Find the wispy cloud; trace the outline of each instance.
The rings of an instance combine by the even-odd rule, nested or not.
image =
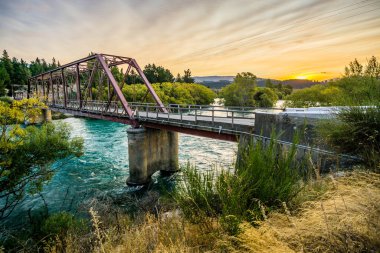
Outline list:
[[[380,52],[380,1],[376,0],[353,1],[339,0],[324,1],[306,0],[279,1],[225,0],[204,1],[198,0],[123,0],[101,1],[79,0],[74,1],[42,0],[29,1],[25,0],[0,1],[0,46],[16,57],[31,60],[38,56],[50,59],[54,57],[64,63],[87,55],[90,51],[110,53],[134,57],[142,64],[153,62],[164,65],[176,73],[190,67],[194,75],[218,74],[231,75],[241,71],[250,71],[260,76],[275,77],[285,77],[293,73],[310,72],[328,72],[331,76],[339,74],[346,63],[354,58],[364,59]]]

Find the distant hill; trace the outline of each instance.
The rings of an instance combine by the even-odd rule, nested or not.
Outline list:
[[[198,77],[194,77],[195,82],[198,83],[202,84],[212,89],[220,89],[229,84],[233,82],[234,76],[196,76]],[[284,85],[289,85],[295,89],[301,89],[310,87],[316,84],[320,84],[320,82],[313,81],[309,80],[297,79],[282,80],[270,79],[272,83],[277,84],[281,82]],[[261,78],[257,78],[257,86],[260,87],[265,87],[265,84],[267,79]]]
[[[208,82],[217,82],[221,80],[224,80],[232,82],[234,78],[234,76],[196,76],[198,77],[194,77],[195,82],[200,83],[205,81]]]

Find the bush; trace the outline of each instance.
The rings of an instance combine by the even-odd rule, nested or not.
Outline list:
[[[271,89],[269,88],[260,88],[254,95],[254,105],[258,107],[265,107],[263,108],[269,107],[273,107],[275,102],[277,102],[278,98],[277,94]]]
[[[200,84],[188,83],[170,83],[167,82],[163,83],[156,83],[152,84],[154,89],[161,100],[164,104],[196,104],[207,105],[213,102],[216,95],[212,90]],[[138,101],[142,102],[146,97],[146,102],[154,102],[154,101],[151,95],[146,96],[147,88],[144,84],[133,84],[131,85],[126,85],[122,90],[124,95],[128,101]],[[94,93],[98,92],[95,88]]]
[[[321,123],[318,127],[318,132],[331,146],[337,150],[337,152],[358,156],[362,158],[365,164],[378,171],[380,170],[380,105],[370,107],[352,107],[342,110],[337,113],[337,119],[327,120]]]
[[[305,162],[296,158],[297,150],[295,144],[287,150],[281,150],[273,137],[269,144],[265,145],[260,141],[249,143],[245,149],[240,147],[242,151],[239,156],[234,172],[224,171],[219,175],[209,172],[202,174],[195,169],[188,166],[184,171],[183,180],[175,192],[175,199],[183,211],[186,218],[194,222],[201,221],[208,217],[221,217],[222,227],[226,228],[231,233],[237,233],[239,230],[237,224],[244,220],[249,220],[254,221],[265,217],[266,208],[273,209],[281,206],[281,203],[291,201],[301,189],[300,181],[305,170]]]
[[[12,104],[13,100],[13,98],[9,97],[0,97],[0,101],[10,104]]]
[[[74,217],[74,215],[66,212],[60,212],[51,215],[44,221],[41,230],[46,236],[53,237],[57,236],[62,237],[66,236],[69,231],[76,232],[77,232],[84,229],[85,227],[85,221]]]
[[[323,106],[340,105],[345,103],[343,98],[344,94],[344,90],[331,84],[327,85],[315,85],[311,87],[295,91],[295,92],[287,97],[288,100],[286,104],[289,107],[308,107]]]

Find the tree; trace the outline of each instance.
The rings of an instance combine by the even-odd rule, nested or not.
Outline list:
[[[345,70],[345,74],[347,77],[354,76],[361,76],[363,72],[363,65],[359,63],[357,59],[355,57],[355,60],[351,62],[350,61],[348,68],[346,65]]]
[[[255,104],[254,97],[256,85],[256,76],[249,72],[243,72],[236,75],[232,84],[226,86],[222,89],[220,94],[224,98],[226,106],[243,106],[241,107],[254,106]]]
[[[140,76],[132,69],[130,73],[131,74],[126,75],[124,79],[125,83],[130,85],[133,84],[143,84],[143,82]]]
[[[273,90],[274,89],[266,88],[261,88],[255,93],[253,97],[255,102],[254,103],[255,106],[260,107],[273,107],[274,103],[278,100],[278,98],[276,94]]]
[[[180,74],[178,73],[175,81],[179,83],[183,83],[183,80]]]
[[[253,89],[256,87],[256,81],[257,77],[253,74],[249,72],[241,72],[243,73],[238,73],[234,79],[234,83],[235,83],[242,88]]]
[[[30,67],[31,75],[34,76],[43,72],[44,72],[43,67],[41,63],[41,61],[37,56],[36,60],[31,62]]]
[[[190,69],[186,69],[188,70],[184,70],[184,74],[183,79],[182,79],[184,83],[194,83],[194,78],[191,77],[191,73]]]
[[[372,56],[370,60],[368,62],[366,67],[365,74],[366,75],[373,78],[379,79],[380,77],[380,64],[377,60],[375,56]]]
[[[270,79],[267,79],[265,83],[265,87],[270,88],[274,89],[272,88],[274,88],[274,84],[272,83]]]
[[[172,82],[174,80],[174,76],[172,74],[169,69],[165,69],[165,68],[161,66],[157,66],[154,64],[149,64],[147,65],[146,65],[143,71],[149,82],[154,83]]]
[[[5,83],[5,87],[8,89],[8,93],[12,92],[11,91],[11,87],[13,75],[13,68],[12,63],[6,50],[3,50],[3,56],[2,54],[1,62],[7,73],[8,73],[9,79],[5,80],[4,85]]]
[[[20,127],[17,123],[21,122],[26,118],[33,117],[41,104],[38,100],[29,100],[25,99],[20,101],[14,101],[11,105],[0,101],[0,126],[1,130],[0,141],[0,220],[10,215],[15,208],[23,199],[27,193],[37,193],[41,191],[44,183],[50,179],[55,172],[50,166],[55,160],[75,156],[81,156],[83,147],[83,140],[78,138],[70,139],[70,132],[68,126],[64,124],[45,124],[41,127],[29,126],[25,128]]]
[[[5,66],[4,68],[2,61],[0,64],[0,97],[6,95],[6,91],[7,83],[11,82],[10,81],[10,78],[8,73],[7,72]]]
[[[53,56],[52,60],[52,64],[48,67],[51,69],[53,69],[57,68],[57,66],[55,58]]]

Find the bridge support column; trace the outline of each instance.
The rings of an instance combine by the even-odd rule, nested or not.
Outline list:
[[[50,109],[46,108],[40,110],[42,110],[42,122],[51,122],[52,120],[52,113]]]
[[[130,175],[127,181],[127,185],[139,185],[149,183],[152,174],[159,170],[165,174],[175,172],[179,170],[178,161],[178,134],[179,133],[149,128],[131,128],[127,130],[128,136],[128,142],[129,164]]]

